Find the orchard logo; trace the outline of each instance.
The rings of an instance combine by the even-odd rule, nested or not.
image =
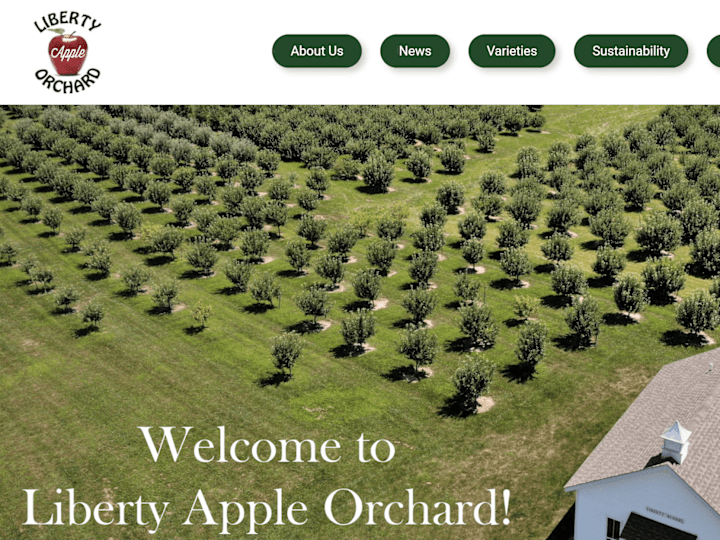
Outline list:
[[[57,34],[49,41],[48,50],[49,59],[54,69],[41,69],[35,72],[35,76],[45,87],[57,93],[69,94],[80,92],[89,88],[100,77],[100,71],[94,68],[87,69],[84,73],[81,73],[88,54],[88,42],[81,34],[89,33],[101,26],[99,22],[91,16],[72,11],[62,11],[58,13],[50,13],[34,23],[38,31],[42,33],[48,31]]]

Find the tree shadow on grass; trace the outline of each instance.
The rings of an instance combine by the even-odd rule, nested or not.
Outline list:
[[[470,350],[474,345],[473,341],[468,337],[462,336],[452,340],[447,340],[444,347],[446,352],[465,352]]]
[[[716,276],[713,273],[709,272],[703,268],[700,264],[694,263],[688,263],[685,268],[686,273],[694,277],[705,279],[711,279]]]
[[[82,204],[79,206],[77,206],[69,210],[69,213],[73,215],[77,215],[86,214],[92,212],[92,210],[91,206]]]
[[[138,203],[145,202],[143,197],[138,195],[128,195],[123,201],[123,202],[130,203]]]
[[[497,250],[488,254],[488,257],[492,260],[499,261],[504,250]]]
[[[161,266],[173,262],[174,258],[170,256],[166,255],[160,255],[146,259],[145,264],[150,267]]]
[[[29,288],[26,292],[27,295],[34,296],[38,296],[49,292],[53,289],[51,288],[47,289],[40,287],[34,286],[36,287]]]
[[[704,336],[678,330],[670,330],[663,333],[661,337],[661,342],[666,345],[674,347],[678,346],[700,348],[708,345],[708,342]]]
[[[42,185],[34,188],[33,191],[36,193],[45,193],[52,192],[53,188],[47,185]]]
[[[37,236],[44,239],[51,238],[57,236],[57,233],[56,233],[52,231],[46,231],[39,233]]]
[[[490,282],[490,286],[494,289],[503,291],[516,289],[520,289],[520,284],[519,280],[512,279],[508,278],[502,278]]]
[[[574,333],[570,333],[562,336],[559,336],[552,339],[553,343],[559,348],[564,351],[568,352],[572,352],[577,351],[584,348],[583,344],[579,335]]]
[[[404,318],[396,321],[391,325],[395,328],[405,329],[408,325],[413,324],[414,324],[414,320],[410,318]]]
[[[35,224],[39,224],[41,219],[33,217],[29,217],[30,218],[21,219],[20,224],[26,225]]]
[[[150,246],[140,246],[134,249],[133,248],[133,252],[139,255],[149,255],[155,252],[153,250]]]
[[[281,384],[287,382],[291,380],[289,373],[279,371],[257,380],[256,382],[259,387],[264,388],[269,386],[273,386],[277,387]]]
[[[180,279],[186,280],[199,279],[204,277],[208,277],[209,275],[197,270],[189,269],[180,274]]]
[[[119,291],[116,291],[112,294],[116,297],[121,298],[132,298],[140,295],[138,294],[140,293],[136,293],[130,289],[123,289]]]
[[[627,260],[631,262],[641,263],[645,262],[650,258],[651,254],[644,250],[640,249],[636,249],[628,252],[627,255]]]
[[[555,265],[551,263],[545,263],[547,264],[542,264],[534,266],[534,271],[537,273],[550,273],[555,270]]]
[[[315,333],[322,330],[322,325],[311,320],[304,320],[300,322],[286,327],[286,332],[295,332],[301,334]]]
[[[355,190],[363,194],[370,195],[383,195],[388,193],[376,190],[373,188],[369,186],[365,185],[360,185],[355,187]]]
[[[347,358],[358,357],[367,352],[365,348],[361,348],[356,346],[351,346],[344,344],[335,347],[330,350],[331,354],[336,358]]]
[[[120,242],[127,241],[132,239],[132,235],[129,235],[129,234],[122,231],[118,232],[113,232],[108,235],[109,240],[113,242]]]
[[[217,294],[228,296],[232,296],[238,294],[242,292],[238,287],[232,286],[227,286],[229,287],[224,287],[219,289],[214,293]]]
[[[100,281],[109,277],[109,275],[101,272],[96,272],[89,274],[85,275],[85,278],[87,281],[96,282]]]
[[[582,242],[580,245],[583,250],[590,251],[597,251],[598,249],[602,244],[602,240],[590,240],[588,241]]]
[[[252,314],[263,314],[275,307],[267,303],[257,302],[256,303],[246,306],[243,309],[244,312]]]
[[[107,226],[111,224],[111,221],[103,218],[101,218],[89,222],[88,225],[94,227],[96,227]]]
[[[354,312],[360,309],[372,309],[372,305],[369,301],[363,300],[357,300],[346,304],[341,308],[345,312]]]
[[[605,313],[602,318],[603,319],[603,323],[609,326],[629,326],[638,322],[625,314],[617,312],[613,313]]]
[[[443,307],[447,308],[445,309],[455,310],[459,309],[462,305],[459,300],[454,300],[453,301],[446,303]]]
[[[77,339],[87,336],[99,330],[98,326],[89,325],[78,329],[74,330],[74,337]]]
[[[205,326],[195,325],[184,328],[184,330],[183,330],[185,334],[191,336],[196,335],[204,331],[206,328]]]
[[[522,325],[525,323],[525,319],[515,318],[510,318],[503,321],[506,327],[510,328],[514,328]]]
[[[287,270],[282,270],[275,273],[280,277],[288,278],[299,277],[307,275],[307,273],[303,271],[299,272],[293,269],[285,269]]]
[[[427,184],[428,182],[429,181],[425,178],[407,177],[401,179],[401,182],[411,184]]]
[[[474,415],[464,407],[462,397],[458,394],[453,395],[453,396],[446,398],[444,404],[440,407],[439,407],[437,412],[438,416],[445,418],[466,418]]]
[[[141,212],[143,214],[149,214],[151,215],[165,213],[165,209],[161,207],[153,206],[142,209]]]
[[[615,281],[615,277],[605,277],[601,276],[599,277],[593,277],[588,279],[588,284],[590,288],[596,289],[609,287],[613,285]]]
[[[649,300],[651,305],[660,306],[665,306],[670,305],[676,303],[676,298],[672,296],[665,294],[649,294]]]
[[[392,382],[397,382],[401,381],[410,382],[417,379],[419,381],[428,378],[427,372],[421,370],[416,373],[414,365],[406,365],[404,366],[399,366],[392,369],[389,372],[382,374],[382,377]]]
[[[11,206],[13,207],[9,207],[4,210],[7,213],[11,213],[16,212],[20,210],[19,206]]]
[[[534,367],[522,362],[519,363],[505,366],[500,370],[502,375],[506,377],[509,381],[518,383],[519,384],[523,384],[526,382],[535,378],[535,372]]]
[[[571,298],[566,296],[558,295],[546,295],[541,298],[541,305],[555,309],[562,309],[568,307],[571,303]]]
[[[172,313],[172,309],[168,309],[163,307],[155,306],[147,310],[148,315],[158,316],[163,315],[168,315]]]

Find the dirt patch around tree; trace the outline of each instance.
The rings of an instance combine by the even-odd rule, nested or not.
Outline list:
[[[716,344],[716,341],[705,332],[700,332],[700,336],[704,337],[705,345],[712,345]]]
[[[372,309],[374,311],[387,308],[389,303],[389,299],[387,298],[380,298],[375,301],[374,306]]]
[[[477,399],[478,405],[476,409],[476,413],[479,414],[487,412],[495,405],[495,401],[490,397],[486,396],[482,396]]]
[[[187,305],[183,303],[179,303],[179,304],[174,305],[171,311],[172,313],[176,313],[180,311],[185,310],[187,307]]]
[[[432,320],[428,319],[424,319],[423,322],[425,325],[425,327],[429,329],[434,327],[434,323]]]
[[[350,257],[349,257],[346,263],[347,264],[353,264],[358,262],[358,260],[356,257],[352,256]]]
[[[331,294],[334,293],[338,293],[345,292],[346,288],[345,284],[341,283],[332,288],[332,289],[327,292]]]
[[[262,264],[267,264],[275,260],[275,258],[271,256],[267,256],[262,258]]]
[[[476,265],[474,269],[472,266],[470,266],[466,267],[467,272],[470,273],[479,274],[483,274],[486,272],[486,268],[482,266],[478,265]]]
[[[447,260],[447,257],[443,254],[438,254],[438,261],[442,262],[443,261]]]
[[[389,278],[397,274],[398,272],[393,270],[388,273],[386,277]]]
[[[323,320],[319,320],[318,319],[317,324],[319,327],[318,331],[321,332],[326,330],[332,326],[332,322],[331,321]]]
[[[517,288],[529,288],[530,286],[530,282],[524,280],[520,282],[520,287]]]

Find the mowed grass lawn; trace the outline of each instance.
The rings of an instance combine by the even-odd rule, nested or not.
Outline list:
[[[55,314],[52,294],[36,294],[18,267],[0,267],[0,538],[148,538],[148,527],[136,525],[131,511],[128,526],[26,526],[25,489],[37,489],[37,519],[47,520],[56,500],[67,506],[67,494],[57,495],[55,489],[75,488],[76,499],[91,503],[145,500],[171,502],[156,538],[216,538],[220,527],[182,525],[200,488],[219,519],[219,501],[274,501],[277,487],[283,490],[285,502],[302,501],[309,507],[305,526],[261,526],[261,538],[430,538],[545,539],[572,504],[574,496],[563,492],[563,485],[653,376],[666,363],[706,350],[673,344],[678,331],[673,306],[649,306],[640,324],[619,324],[610,286],[590,288],[607,316],[596,348],[576,351],[567,347],[564,309],[556,307],[546,263],[540,251],[549,199],[528,248],[537,270],[527,277],[531,287],[516,292],[492,286],[503,277],[496,254],[497,223],[488,225],[486,272],[474,277],[487,285],[486,299],[501,327],[497,345],[486,354],[500,366],[490,394],[496,405],[488,412],[465,418],[442,414],[455,391],[450,378],[461,360],[459,318],[452,289],[458,270],[467,266],[460,255],[456,216],[450,216],[440,270],[434,279],[441,302],[431,318],[441,346],[431,377],[415,385],[392,379],[392,371],[409,363],[395,348],[407,315],[399,303],[411,283],[407,270],[419,209],[434,199],[436,189],[447,179],[436,157],[430,184],[413,183],[401,159],[391,194],[368,194],[361,182],[334,181],[315,214],[326,217],[331,229],[359,214],[378,215],[395,203],[405,206],[411,213],[402,249],[392,268],[396,274],[383,280],[381,296],[388,299],[388,308],[376,311],[379,332],[368,342],[375,350],[358,357],[343,357],[340,327],[344,307],[357,302],[349,282],[353,274],[366,267],[365,250],[371,238],[361,239],[351,253],[359,262],[346,265],[345,292],[334,293],[329,330],[302,336],[307,345],[289,383],[266,384],[275,372],[269,352],[270,338],[306,320],[291,297],[317,274],[292,278],[283,251],[288,240],[296,237],[297,221],[292,218],[271,248],[272,261],[256,269],[280,274],[282,306],[261,310],[248,294],[227,294],[230,283],[221,272],[207,279],[192,278],[184,258],[152,266],[155,277],[180,277],[182,310],[170,315],[153,315],[150,295],[127,297],[119,274],[134,262],[162,263],[144,252],[145,240],[118,240],[119,229],[73,202],[55,202],[64,212],[63,231],[74,225],[88,227],[90,237],[110,238],[114,264],[110,278],[97,279],[83,267],[85,255],[66,252],[64,238],[48,235],[44,225],[30,222],[15,202],[0,201],[2,240],[10,239],[57,271],[56,285],[75,284],[82,292],[81,308],[93,297],[102,301],[107,313],[98,332],[86,332],[78,314]],[[490,169],[512,174],[517,149],[533,144],[544,152],[553,141],[571,141],[586,130],[596,135],[656,116],[661,107],[549,106],[541,110],[548,120],[542,133],[523,130],[518,137],[501,135],[494,154],[481,154],[469,139],[466,171],[456,179],[467,187],[468,198],[478,195],[477,177]],[[488,488],[498,491],[498,526],[467,525],[454,527],[367,525],[366,513],[352,526],[331,525],[323,513],[324,498],[338,488],[351,488],[366,502],[407,502],[406,489],[414,488],[416,500],[478,503],[489,499]],[[342,459],[336,463],[198,463],[190,446],[203,437],[218,442],[218,426],[226,426],[228,440],[290,439],[339,440]],[[517,362],[513,350],[520,330],[512,312],[513,295],[528,294],[545,300],[537,316],[549,326],[552,345],[535,378],[521,384],[501,372]],[[177,464],[165,453],[154,463],[138,426],[194,426]],[[387,439],[395,444],[396,455],[389,463],[359,463],[356,441],[362,433],[368,440]],[[576,226],[574,261],[591,277],[596,246],[587,226]],[[0,173],[21,181],[47,202],[56,195],[0,160]],[[205,332],[193,332],[192,308],[201,302],[215,311]],[[509,525],[503,525],[502,489],[510,490]],[[145,222],[173,222],[172,214],[145,212]],[[278,174],[307,173],[300,164],[283,162]],[[690,276],[680,296],[710,283]],[[351,508],[338,504],[338,519],[350,519]],[[643,262],[635,257],[626,271],[640,272]],[[690,261],[685,245],[675,253],[680,260]],[[230,530],[237,536],[247,533],[246,523]],[[628,239],[626,253],[638,249],[633,238]]]

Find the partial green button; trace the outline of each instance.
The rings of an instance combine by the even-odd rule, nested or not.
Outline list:
[[[448,60],[450,52],[449,45],[445,39],[437,35],[393,35],[385,39],[381,47],[381,55],[385,63],[393,67],[409,67],[432,68],[441,66]]]
[[[544,67],[551,63],[555,55],[555,47],[553,41],[543,35],[479,35],[471,43],[469,49],[470,58],[478,67],[493,68],[539,68]]]
[[[717,36],[710,41],[707,49],[707,53],[710,60],[714,65],[720,67],[720,36]]]
[[[357,39],[349,35],[284,35],[277,39],[273,46],[273,56],[277,63],[284,67],[293,68],[344,68],[353,66],[359,61],[362,51],[361,46]]]
[[[575,56],[579,63],[586,67],[601,68],[669,68],[680,66],[686,59],[688,55],[688,48],[686,42],[680,37],[676,35],[586,35],[579,39],[575,47]]]

